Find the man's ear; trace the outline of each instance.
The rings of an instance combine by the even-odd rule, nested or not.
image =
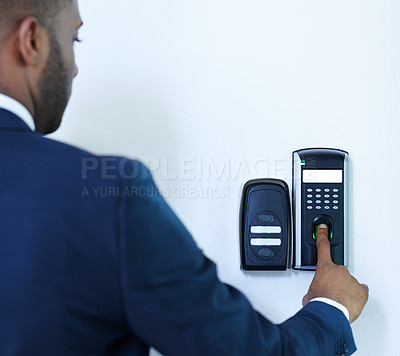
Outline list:
[[[49,40],[47,31],[42,27],[40,25],[38,21],[35,17],[29,16],[24,19],[20,24],[18,30],[18,50],[24,65],[28,66],[37,71],[40,71],[47,61],[47,59],[49,52]]]

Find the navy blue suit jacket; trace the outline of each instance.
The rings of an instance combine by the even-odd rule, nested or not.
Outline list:
[[[355,349],[350,325],[341,311],[324,303],[311,302],[290,319],[277,326],[256,312],[240,292],[218,280],[215,265],[202,254],[186,229],[161,197],[146,167],[138,162],[119,157],[101,157],[49,139],[29,129],[23,121],[6,110],[0,110],[0,356],[130,356],[147,354],[150,344],[166,355],[199,356],[264,356],[297,355],[314,356],[350,355]]]

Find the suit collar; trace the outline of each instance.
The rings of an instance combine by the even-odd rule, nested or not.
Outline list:
[[[2,109],[7,110],[15,115],[24,121],[32,131],[35,131],[35,125],[34,120],[31,114],[28,110],[22,103],[11,97],[2,93],[0,93],[0,109]]]
[[[0,108],[0,130],[5,130],[9,129],[14,130],[21,130],[31,132],[33,132],[26,122],[16,115],[6,109]]]

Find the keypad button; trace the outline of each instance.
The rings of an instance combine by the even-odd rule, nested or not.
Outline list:
[[[325,200],[324,202],[325,204],[329,204],[331,202],[329,200]]]
[[[334,190],[332,191],[336,193],[340,191],[339,190],[335,188],[336,189],[332,189]]]
[[[332,198],[338,198],[340,196],[336,194],[332,196],[334,197]]]
[[[338,204],[338,200],[334,200],[333,202],[334,204]]]
[[[324,206],[325,211],[326,210],[329,210],[330,208],[330,206]]]
[[[325,192],[330,192],[330,189],[326,188],[328,189],[324,189]]]
[[[333,209],[338,210],[340,208],[337,206],[333,206]]]
[[[316,200],[316,203],[319,204],[321,203],[321,200]]]
[[[308,194],[307,197],[308,198],[312,198],[314,196],[312,194]]]
[[[316,209],[319,210],[321,209],[321,206],[316,206]]]
[[[312,206],[307,206],[307,209],[311,210],[312,208]]]
[[[312,200],[308,200],[307,202],[308,204],[312,204],[314,202]]]
[[[321,189],[317,188],[316,191],[317,192],[321,192]]]
[[[307,188],[307,192],[312,192],[313,190],[309,188],[308,190]]]
[[[317,193],[316,198],[321,198],[321,196],[322,195],[318,194]]]
[[[324,196],[325,198],[329,198],[331,196],[329,194],[325,194]]]

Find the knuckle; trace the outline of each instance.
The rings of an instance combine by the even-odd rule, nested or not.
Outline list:
[[[339,275],[343,278],[347,278],[347,280],[350,276],[350,280],[353,282],[354,282],[353,277],[349,274],[348,270],[345,266],[341,265],[335,265],[336,270]]]
[[[363,286],[363,294],[366,300],[368,300],[369,296],[369,292],[368,289]]]

